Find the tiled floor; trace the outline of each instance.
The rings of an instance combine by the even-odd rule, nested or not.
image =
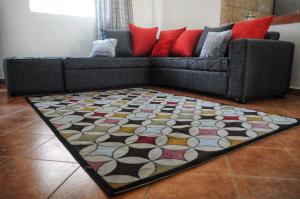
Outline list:
[[[170,199],[174,198],[195,199],[207,198],[250,199],[265,199],[269,198],[288,199],[300,199],[300,127],[295,127],[265,140],[249,146],[174,176],[158,182],[121,195],[114,198],[146,199]],[[22,97],[8,97],[4,87],[0,85],[0,199],[11,198],[15,199],[22,198],[60,198],[69,199],[73,198],[88,199],[103,199],[107,197],[88,175],[84,172],[64,147],[55,137],[51,131],[30,107]],[[202,96],[194,93],[182,92],[169,89],[156,88],[161,90],[178,94],[241,106],[258,110],[296,117],[300,117],[300,96],[290,95],[285,99],[261,100],[244,105],[236,104],[230,101]]]

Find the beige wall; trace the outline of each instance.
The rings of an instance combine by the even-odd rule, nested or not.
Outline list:
[[[146,27],[152,27],[153,23],[153,7],[152,0],[133,0],[133,7],[134,23],[139,26]]]
[[[206,25],[209,26],[218,26],[220,23],[220,18],[221,0],[153,0],[153,25],[158,27],[162,29],[179,28],[186,26],[189,28],[202,28]]]

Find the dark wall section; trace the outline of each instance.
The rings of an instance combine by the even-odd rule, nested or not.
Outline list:
[[[300,11],[300,0],[275,0],[275,5],[274,14],[277,15],[282,15],[295,14],[297,10]]]

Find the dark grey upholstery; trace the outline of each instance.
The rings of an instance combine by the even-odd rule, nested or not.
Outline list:
[[[10,58],[4,60],[4,65],[5,83],[7,87],[8,93],[11,95],[15,95],[39,93],[56,92],[64,91],[63,65],[62,67],[63,60],[59,58],[38,58],[34,59],[30,58]]]
[[[150,84],[150,58],[67,58],[65,61],[65,80],[66,78],[65,89],[68,90],[76,90],[93,89],[100,88],[136,86],[146,85]]]
[[[130,57],[132,56],[131,37],[130,32],[125,30],[123,31],[118,31],[103,29],[101,29],[102,35],[104,39],[108,39],[112,38],[117,39],[118,43],[117,42],[116,53],[116,57]]]
[[[229,60],[228,58],[214,59],[215,58],[208,59],[192,57],[188,58],[180,57],[174,57],[170,58],[155,58],[151,59],[151,64],[152,68],[166,68],[181,69],[192,70],[205,71],[224,72],[228,71],[228,64]]]
[[[21,59],[12,58],[5,60],[4,67],[6,83],[9,94],[14,95],[49,93],[103,88],[136,86],[159,85],[194,90],[232,98],[242,102],[251,99],[266,97],[281,96],[287,93],[290,83],[291,72],[294,50],[294,44],[290,42],[278,41],[279,33],[268,33],[265,40],[243,39],[232,41],[229,49],[230,55],[228,58],[217,58],[205,59],[196,57],[186,58],[180,57],[158,58],[143,58],[139,57],[115,58],[68,58],[64,59],[58,58],[45,58],[37,59],[33,58]]]
[[[230,64],[229,81],[228,96],[242,101],[255,98],[263,97],[267,97],[286,94],[288,90],[290,83],[291,72],[294,50],[294,44],[290,42],[267,40],[243,39],[239,40],[231,41],[230,54]]]
[[[266,33],[265,39],[270,40],[279,40],[280,38],[280,33],[279,32],[269,31],[268,33],[267,31],[267,35]]]
[[[208,71],[219,72],[226,72],[228,71],[229,59],[227,58],[219,58],[221,59],[213,58],[208,59],[198,58],[190,58],[186,61],[188,61],[188,68],[194,70]]]
[[[98,58],[66,58],[65,62],[65,66],[64,66],[66,70],[85,69],[83,70],[92,69],[102,69],[107,68],[105,69],[120,68],[140,68],[149,67],[150,63],[149,64],[150,58],[144,57],[138,57],[140,58],[134,57],[120,58],[114,58],[100,57]]]
[[[160,86],[170,86],[170,87],[186,89],[199,91],[213,94],[226,96],[227,92],[227,87],[228,81],[227,72],[213,72],[209,71],[189,70],[182,69],[160,68],[152,68],[152,84]]]
[[[154,85],[167,86],[171,86],[171,87],[187,89],[205,92],[220,95],[227,95],[228,76],[227,78],[228,64],[229,60],[225,58],[219,59],[186,58],[179,57],[177,58],[154,58],[151,60],[152,72],[152,82]]]
[[[158,58],[152,58],[151,61],[151,66],[154,68],[158,67],[159,68],[166,68],[183,69],[188,69],[188,58],[182,57],[170,57],[162,58],[156,57]]]

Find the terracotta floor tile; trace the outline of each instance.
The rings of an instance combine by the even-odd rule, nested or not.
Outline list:
[[[289,131],[283,132],[284,133],[278,135],[278,138],[280,141],[284,146],[284,147],[289,148],[296,149],[300,149],[300,126],[299,126],[288,130]]]
[[[9,114],[16,113],[14,112],[19,112],[21,110],[30,109],[30,107],[25,101],[24,103],[13,105],[0,105],[0,118],[1,118]]]
[[[18,133],[28,133],[39,134],[50,135],[54,135],[54,134],[50,128],[49,128],[45,122],[41,120],[38,120],[34,122],[23,127],[16,130],[15,132]]]
[[[68,176],[78,168],[78,164],[70,163],[54,162],[46,161],[42,161],[23,159],[21,160],[15,160],[6,165],[1,169],[0,176],[0,198],[15,198],[13,199],[22,198],[45,198],[49,196]]]
[[[88,175],[81,167],[52,195],[51,199],[74,199],[72,198],[81,199],[106,199],[111,197],[106,196],[105,194]],[[136,190],[125,193],[118,196],[112,197],[114,199],[143,199],[146,189],[145,187]]]
[[[63,145],[56,137],[48,142],[38,147],[34,150],[27,154],[28,157],[32,159],[50,160],[55,161],[75,162],[77,162]]]
[[[149,189],[147,193],[147,199],[163,199],[167,198],[186,199],[227,199],[231,199],[238,198],[238,194],[235,188],[232,180],[230,176],[226,175],[213,175],[205,174],[189,173],[191,174],[183,173],[179,174],[172,177],[155,183],[150,185]]]
[[[279,149],[283,148],[283,144],[281,143],[277,137],[279,135],[273,135],[275,136],[268,137],[262,140],[257,141],[257,142],[250,145],[249,145],[250,147],[261,148],[279,148]]]
[[[264,148],[257,148],[247,147],[227,155],[229,161],[232,169],[232,173],[235,175],[258,176],[278,177],[287,178],[293,178],[300,179],[300,166],[299,162],[289,155],[288,152],[282,149]]]
[[[30,106],[27,102],[24,97],[8,97],[6,93],[4,92],[0,92],[0,117],[1,117],[7,114],[10,114],[14,112],[20,111],[21,109],[30,108]]]
[[[0,168],[9,161],[9,157],[5,156],[0,156]]]
[[[241,194],[244,199],[299,199],[300,197],[300,181],[285,179],[262,178],[257,178],[239,177],[235,177],[235,181],[236,181]]]
[[[193,168],[186,171],[184,172],[187,173],[196,173],[213,174],[227,174],[229,173],[229,169],[227,164],[226,161],[225,157],[219,157],[215,159],[207,162],[198,166],[196,166]]]
[[[287,150],[291,155],[293,157],[298,161],[300,162],[300,149],[287,149]]]
[[[26,125],[35,121],[39,119],[39,116],[31,109],[26,109],[26,110],[11,114],[10,114],[5,117],[1,117],[0,120],[0,124],[1,128],[0,131],[0,135],[2,132],[2,134],[7,132],[18,128]]]
[[[30,151],[35,148],[41,144],[42,144],[53,138],[55,136],[45,135],[29,134],[12,133],[14,132],[3,135],[0,136],[0,155],[5,156],[17,156],[22,155]]]
[[[22,103],[25,103],[29,105],[24,97],[19,96],[13,97],[8,96],[6,92],[1,92],[0,90],[0,106],[9,105],[18,105]]]

